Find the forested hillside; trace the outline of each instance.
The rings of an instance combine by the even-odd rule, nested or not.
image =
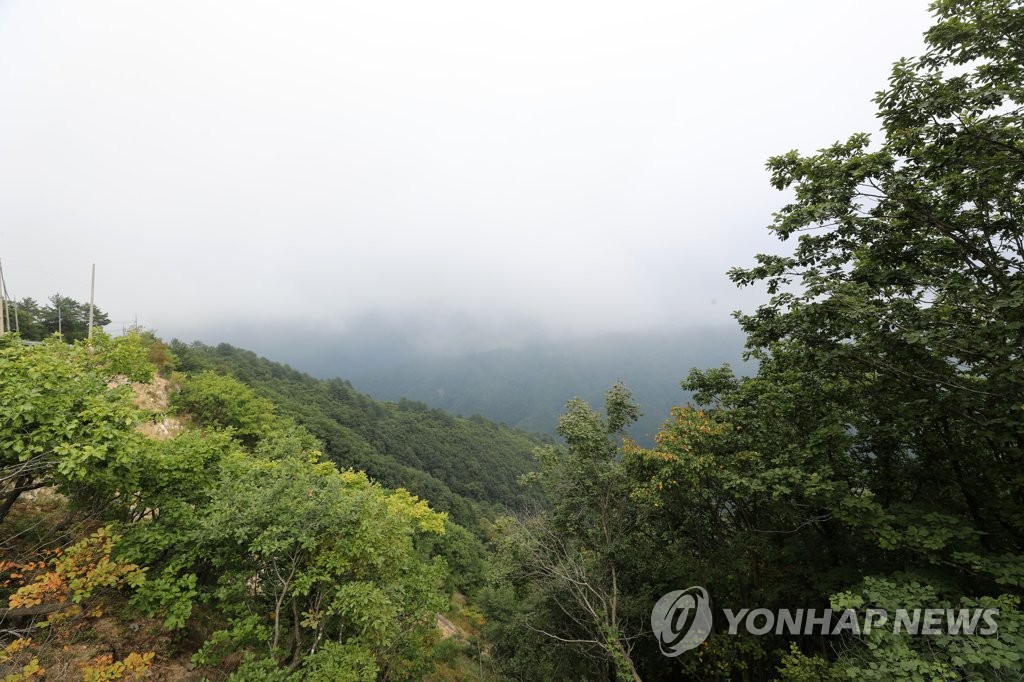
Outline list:
[[[546,450],[538,478],[551,505],[547,512],[507,521],[493,565],[500,576],[485,597],[495,655],[512,679],[727,680],[1020,680],[1024,674],[1024,183],[1024,9],[1020,2],[939,0],[925,55],[896,63],[887,89],[875,97],[883,133],[877,140],[859,133],[808,156],[793,150],[768,161],[773,185],[793,198],[776,213],[771,229],[781,248],[729,273],[736,285],[763,287],[766,302],[739,318],[750,351],[760,362],[756,375],[740,378],[729,367],[691,371],[685,383],[696,404],[677,408],[652,449],[621,439],[637,409],[622,386],[609,391],[603,411],[575,401],[559,423],[565,446]],[[961,618],[977,620],[984,609],[994,620],[989,628],[968,627]]]
[[[22,339],[39,341],[57,332],[68,342],[86,338],[88,333],[89,315],[90,311],[88,302],[83,303],[59,294],[50,295],[46,304],[41,304],[31,297],[6,302],[6,315],[10,316],[6,321],[5,328],[17,331]],[[109,317],[99,306],[92,309],[92,320],[95,327],[100,328],[110,323]]]
[[[442,666],[458,665],[459,643],[441,644],[436,614],[447,609],[450,591],[472,579],[465,571],[477,545],[470,534],[404,490],[388,490],[359,472],[340,468],[322,455],[317,439],[237,379],[208,372],[190,376],[174,371],[175,356],[153,335],[133,333],[115,340],[100,334],[68,346],[55,336],[37,345],[24,345],[15,333],[0,336],[0,600],[0,675],[7,682],[37,679],[110,680],[136,679],[336,680],[419,679]]]
[[[340,379],[320,380],[249,352],[224,344],[214,347],[196,343],[188,345],[176,341],[171,344],[182,370],[195,374],[207,371],[231,374],[273,402],[283,414],[292,417],[324,443],[325,454],[340,465],[363,470],[386,486],[407,488],[469,527],[475,527],[480,512],[492,517],[506,508],[521,509],[538,501],[536,493],[518,484],[518,477],[536,468],[532,450],[544,442],[543,438],[477,418],[460,418],[407,399],[394,403],[376,401],[353,389],[350,383]]]
[[[390,400],[406,398],[420,401],[453,413],[467,416],[475,414],[533,432],[553,434],[567,400],[575,395],[593,403],[601,402],[604,391],[616,381],[629,386],[643,413],[629,429],[629,435],[644,445],[651,445],[672,406],[686,403],[691,395],[680,388],[679,381],[692,367],[715,367],[727,362],[743,373],[754,370],[742,363],[743,337],[737,328],[731,327],[696,327],[680,330],[624,333],[551,344],[446,357],[418,357],[394,367],[357,370],[348,376],[355,386],[378,398]]]
[[[755,366],[746,374],[726,365],[691,369],[680,378],[689,399],[656,416],[665,423],[649,445],[630,437],[643,407],[626,384],[610,383],[600,404],[566,394],[555,441],[474,417],[454,417],[416,401],[377,402],[341,379],[321,380],[229,345],[165,344],[151,332],[26,344],[15,331],[0,336],[0,679],[309,681],[482,680],[640,682],[661,680],[1006,682],[1024,679],[1024,134],[1024,4],[1018,0],[936,0],[924,55],[899,61],[875,101],[882,132],[876,139],[859,132],[814,153],[788,152],[768,159],[771,184],[789,197],[769,225],[777,249],[738,257],[729,279],[765,293],[758,308],[736,316]],[[530,393],[530,368],[502,355],[482,372],[456,370],[460,387],[483,396],[493,367],[523,390],[522,414],[538,395],[553,400],[563,376]],[[538,359],[581,373],[567,357]],[[419,390],[444,379],[431,373]]]

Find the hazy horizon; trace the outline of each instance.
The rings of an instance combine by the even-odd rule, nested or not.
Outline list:
[[[430,361],[471,357],[506,351],[524,351],[569,348],[579,344],[615,343],[621,339],[695,338],[705,332],[713,338],[727,340],[728,347],[723,349],[723,360],[735,357],[743,347],[744,337],[737,323],[679,326],[587,333],[574,335],[529,328],[516,328],[512,325],[491,328],[475,324],[470,320],[388,320],[368,315],[361,317],[358,331],[342,332],[320,329],[311,325],[290,326],[282,324],[257,325],[252,323],[213,325],[194,335],[174,335],[156,331],[167,340],[174,338],[186,343],[199,342],[209,345],[224,343],[248,350],[318,377],[351,379],[373,371]],[[108,328],[116,334],[121,330]]]
[[[285,5],[262,2],[146,3],[7,0],[0,3],[0,253],[11,295],[42,298],[55,292],[86,300],[91,262],[97,265],[97,303],[112,316],[114,331],[134,320],[169,337],[209,339],[220,330],[310,328],[335,336],[355,336],[368,321],[401,335],[422,333],[435,350],[470,350],[627,330],[729,323],[733,309],[752,310],[765,296],[759,289],[737,291],[724,272],[778,247],[764,228],[787,199],[768,185],[766,157],[795,148],[808,152],[859,131],[876,130],[871,96],[885,84],[892,61],[919,52],[928,3],[731,3],[695,8],[673,3],[517,3],[514,9],[468,2],[309,3]]]

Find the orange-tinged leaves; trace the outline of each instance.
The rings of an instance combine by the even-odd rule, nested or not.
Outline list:
[[[16,660],[19,654],[28,650],[33,642],[32,638],[23,637],[15,640],[0,649],[0,662],[5,668],[10,669],[15,666],[21,665],[21,671],[5,675],[2,682],[23,682],[36,678],[42,678],[45,674],[45,670],[40,664],[38,658],[33,657],[24,664]]]
[[[106,654],[95,657],[92,662],[82,666],[83,682],[101,682],[125,680],[138,680],[147,676],[152,665],[155,654],[151,652],[141,653],[133,652],[120,661],[114,661],[112,654]]]
[[[52,603],[65,604],[69,602],[76,604],[91,596],[96,589],[118,587],[124,585],[138,585],[144,578],[144,570],[135,565],[111,560],[110,555],[118,538],[106,528],[101,528],[91,535],[72,546],[67,552],[54,552],[56,558],[51,561],[52,568],[35,576],[34,580],[20,587],[8,600],[9,608],[20,608]],[[32,568],[42,568],[46,565],[39,562]]]

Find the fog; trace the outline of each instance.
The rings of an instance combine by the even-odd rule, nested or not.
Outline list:
[[[755,252],[779,249],[765,228],[787,197],[768,186],[766,158],[793,148],[809,152],[858,131],[875,131],[873,93],[885,86],[892,61],[919,53],[928,19],[927,2],[515,2],[185,2],[0,0],[0,256],[11,295],[42,298],[54,292],[87,299],[90,263],[97,265],[97,302],[112,316],[114,330],[136,321],[165,335],[252,345],[288,333],[359,339],[362,328],[374,330],[363,344],[384,353],[393,346],[433,352],[508,346],[557,337],[729,321],[731,311],[755,306],[764,292],[736,289],[724,274],[730,266],[749,264]]]

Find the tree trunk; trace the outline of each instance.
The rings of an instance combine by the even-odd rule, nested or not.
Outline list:
[[[0,622],[4,622],[8,620],[19,620],[43,615],[47,615],[58,611],[64,607],[65,603],[53,603],[49,604],[42,604],[30,607],[10,608],[0,608]]]
[[[16,480],[14,488],[7,493],[0,504],[0,523],[2,523],[8,513],[22,493],[44,486],[42,483],[33,483],[32,476],[24,476]]]

